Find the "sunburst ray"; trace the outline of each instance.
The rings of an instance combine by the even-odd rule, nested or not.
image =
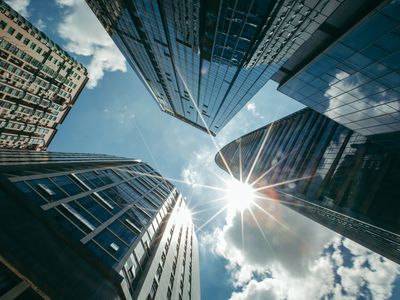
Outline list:
[[[196,228],[196,232],[198,232],[213,220],[220,214],[225,210],[227,209],[227,206],[222,207],[217,213],[216,213],[211,217],[197,229]]]
[[[263,150],[272,128],[274,123],[271,123],[271,124],[268,129],[262,140],[261,146],[260,147],[257,152],[256,156],[252,164],[249,172],[247,175],[245,182],[247,183],[248,181],[251,177],[253,171]]]
[[[253,218],[256,223],[257,226],[261,234],[266,242],[272,253],[275,258],[276,258],[275,252],[274,251],[272,247],[272,245],[269,240],[265,233],[261,227],[256,217],[250,208],[249,207],[249,211]]]
[[[217,153],[219,153],[224,165],[226,168],[231,177],[233,177],[233,174],[224,156],[220,150],[220,149],[207,124],[203,117],[201,112],[194,98],[191,93],[191,89],[189,89],[185,80],[181,74],[178,68],[176,68],[177,73],[179,76],[189,95],[189,98],[191,101],[206,130],[211,140],[217,151]]]
[[[299,178],[283,181],[277,183],[264,186],[260,187],[255,189],[255,191],[260,191],[268,189],[279,186],[283,185],[300,181],[312,178],[313,176],[307,176]]]

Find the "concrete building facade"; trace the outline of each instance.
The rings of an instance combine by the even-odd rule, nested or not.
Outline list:
[[[88,80],[86,68],[70,56],[28,21],[4,2],[0,0],[0,135],[0,148],[46,150],[57,130],[56,126],[64,120]]]

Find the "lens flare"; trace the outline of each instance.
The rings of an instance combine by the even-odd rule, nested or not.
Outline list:
[[[230,209],[241,212],[249,208],[253,203],[255,199],[255,194],[254,196],[255,191],[249,184],[241,182],[237,180],[230,180],[227,184],[227,207]]]

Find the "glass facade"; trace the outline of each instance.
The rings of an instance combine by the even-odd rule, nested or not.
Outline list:
[[[192,273],[191,264],[198,265],[197,242],[190,216],[182,221],[182,211],[188,211],[182,197],[172,185],[148,165],[139,161],[105,155],[70,153],[57,153],[2,151],[0,157],[0,170],[7,178],[7,184],[16,187],[15,193],[22,199],[23,205],[32,206],[39,210],[40,219],[51,226],[53,231],[65,240],[65,247],[79,244],[77,253],[100,269],[107,270],[120,278],[119,293],[123,293],[126,299],[137,299],[139,293],[147,296],[142,299],[154,299],[156,294],[167,295],[168,288],[163,289],[155,287],[154,293],[148,297],[151,288],[146,286],[147,280],[153,281],[154,273],[148,271],[160,262],[161,273],[171,273],[172,261],[170,262],[171,268],[163,268],[168,253],[174,252],[179,271],[185,274],[185,283],[179,292],[179,285],[170,288],[172,293],[183,294],[194,293],[193,299],[200,299],[198,267]],[[156,285],[160,283],[161,278],[155,278]],[[60,289],[68,288],[60,284]],[[181,233],[174,235],[174,230]],[[165,253],[163,258],[158,253]],[[170,244],[172,249],[168,252]]]
[[[200,1],[196,0],[186,1],[173,0],[161,1],[88,0],[86,1],[157,102],[162,110],[189,124],[213,134],[217,133],[255,94],[291,55],[299,48],[327,17],[341,5],[341,1],[267,1],[263,0],[249,1],[214,0]]]
[[[5,299],[25,299],[38,300],[43,299],[41,294],[29,287],[29,284],[21,278],[6,266],[0,262],[0,295]]]
[[[249,183],[256,181],[256,187],[265,187],[261,191],[275,190],[283,204],[335,231],[399,263],[400,259],[400,232],[399,203],[400,193],[397,187],[400,183],[400,157],[386,150],[365,137],[310,109],[304,109],[246,135],[224,147],[216,157],[217,164],[222,168],[227,170],[221,158],[222,154],[235,177],[239,178],[240,154],[243,165],[243,177],[249,176]]]
[[[354,26],[323,51],[319,51],[312,61],[293,73],[290,77],[280,82],[280,91],[345,126],[363,135],[367,136],[400,131],[400,18],[400,3],[396,1],[387,1],[385,5],[380,6],[371,14],[366,17]]]

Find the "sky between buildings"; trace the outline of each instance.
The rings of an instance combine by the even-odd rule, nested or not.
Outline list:
[[[287,228],[282,227],[260,212],[254,212],[259,224],[255,223],[250,213],[244,213],[243,240],[240,215],[222,209],[225,203],[215,200],[223,197],[224,193],[202,185],[224,188],[229,176],[215,165],[214,158],[218,148],[248,132],[289,114],[304,106],[277,92],[275,83],[270,82],[242,109],[218,135],[214,141],[206,134],[166,114],[162,113],[141,82],[122,57],[120,53],[83,0],[15,0],[7,2],[88,68],[90,80],[76,103],[59,130],[50,147],[49,151],[102,153],[134,158],[147,162],[175,184],[184,195],[193,213],[200,245],[202,299],[211,299],[275,299],[305,300],[322,299],[400,299],[400,267],[389,261],[313,222],[277,204],[268,204],[268,208]],[[220,215],[208,222],[220,210]]]

